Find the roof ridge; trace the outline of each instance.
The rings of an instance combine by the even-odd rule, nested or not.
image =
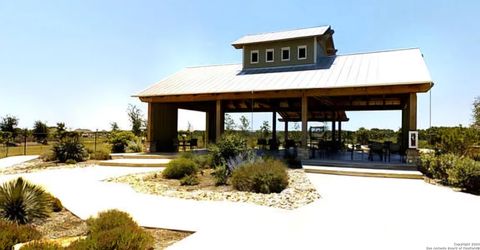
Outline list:
[[[287,29],[278,31],[262,32],[261,33],[249,34],[243,35],[242,38],[247,36],[251,36],[262,35],[276,33],[286,32],[293,31],[309,29],[324,27],[330,27],[330,25],[318,25],[320,26],[315,26],[304,28]]]
[[[184,67],[187,68],[194,68],[211,67],[225,66],[242,65],[242,63],[241,63],[228,63],[224,64],[218,64],[204,65],[190,66]]]
[[[387,52],[401,51],[408,50],[420,50],[420,48],[418,47],[412,47],[410,48],[406,48],[388,49],[375,51],[363,52],[355,52],[346,54],[334,55],[332,55],[327,57],[332,57],[349,56],[354,55],[371,54]]]

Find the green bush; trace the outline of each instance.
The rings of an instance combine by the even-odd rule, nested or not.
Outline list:
[[[73,160],[77,162],[81,162],[88,159],[88,154],[83,144],[82,144],[75,138],[70,138],[55,144],[52,149],[54,157],[58,161],[63,163],[69,160]]]
[[[215,180],[215,185],[218,186],[222,185],[226,185],[228,180],[229,174],[228,170],[225,164],[221,164],[214,167],[216,168],[212,174]]]
[[[95,160],[108,160],[112,157],[110,157],[110,152],[109,152],[105,150],[98,150],[95,152],[90,153],[90,159]]]
[[[125,153],[130,142],[135,140],[136,137],[132,132],[128,131],[114,131],[116,132],[112,132],[109,139],[109,143],[111,144],[111,152],[114,153]]]
[[[65,164],[72,165],[76,164],[78,162],[75,160],[71,159],[67,159],[65,162]]]
[[[231,179],[232,184],[234,188],[240,191],[246,191],[258,193],[278,193],[285,189],[288,185],[288,176],[285,164],[278,160],[257,160],[252,163],[247,163],[234,170]]]
[[[200,168],[209,168],[213,166],[213,159],[211,154],[198,154],[190,152],[185,152],[180,155],[180,158],[190,159],[194,161]]]
[[[197,185],[199,184],[199,180],[196,174],[190,174],[192,175],[187,175],[180,179],[180,184],[183,186],[192,186]]]
[[[134,139],[128,142],[128,146],[127,147],[129,152],[142,152],[143,150],[143,145],[140,139],[141,138],[135,137]]]
[[[151,249],[154,242],[153,237],[147,232],[137,225],[127,213],[117,210],[108,210],[110,211],[100,212],[97,218],[90,218],[87,220],[88,234],[86,239],[80,240],[71,244],[67,249],[95,249],[110,250]]]
[[[178,158],[173,160],[169,162],[167,166],[162,172],[163,177],[167,178],[168,179],[180,179],[188,175],[196,174],[198,172],[198,168],[196,163],[193,160],[189,159],[182,158]]]
[[[457,159],[452,167],[447,169],[448,179],[448,183],[453,186],[458,187],[466,191],[473,192],[480,191],[480,163],[472,159],[466,157],[462,157]]]
[[[442,183],[457,187],[470,192],[475,192],[480,191],[480,163],[467,157],[462,157],[451,154],[447,154],[436,156],[429,154],[425,155],[421,155],[419,162],[419,169],[428,177],[436,179],[442,182]]]
[[[233,158],[242,153],[248,151],[247,140],[243,137],[239,135],[232,133],[227,133],[222,136],[219,142],[215,145],[211,146],[209,149],[213,159],[213,164],[216,165],[224,163],[229,159]]]
[[[18,222],[16,223],[25,224],[30,222],[35,218],[45,218],[49,216],[52,208],[52,203],[51,196],[42,188],[27,181],[24,181],[20,176],[19,178],[5,183],[0,187],[0,216],[8,220]]]
[[[64,208],[62,203],[58,198],[51,196],[51,199],[52,203],[51,201],[52,211],[55,212],[59,212],[63,210],[63,208]]]
[[[41,239],[41,233],[32,226],[28,225],[20,225],[16,223],[7,221],[0,219],[0,249],[11,249],[16,244],[33,240]]]
[[[49,241],[44,241],[36,240],[32,242],[25,245],[20,248],[20,250],[60,250],[64,249],[61,245],[55,242]]]

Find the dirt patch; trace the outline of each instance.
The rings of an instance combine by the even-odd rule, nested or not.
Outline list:
[[[85,236],[87,233],[87,227],[86,222],[79,218],[69,211],[64,209],[60,212],[52,213],[50,217],[42,220],[36,220],[32,223],[42,234],[44,239],[53,239],[76,236]],[[145,230],[151,233],[155,240],[154,249],[164,249],[178,241],[179,241],[192,234],[191,232],[187,232],[163,229],[149,228],[145,228]]]

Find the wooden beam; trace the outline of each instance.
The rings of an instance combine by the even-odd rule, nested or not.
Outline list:
[[[302,143],[302,147],[306,149],[307,148],[308,128],[308,97],[305,95],[303,95],[301,101],[301,105],[302,129],[302,140],[301,138]]]
[[[152,152],[153,148],[151,146],[153,139],[153,129],[154,131],[153,122],[153,105],[152,103],[148,103],[148,107],[147,126],[147,145],[149,145],[149,149],[148,152]]]
[[[221,129],[222,121],[221,123],[222,117],[221,102],[222,101],[218,100],[216,102],[215,116],[216,130],[215,138],[217,143],[220,139],[221,135]]]
[[[246,99],[258,99],[281,98],[302,98],[305,92],[306,97],[339,96],[377,95],[390,94],[402,94],[422,92],[426,92],[431,88],[432,84],[430,83],[418,83],[414,84],[382,86],[362,87],[331,88],[317,89],[285,90],[270,91],[250,92],[222,93],[214,94],[200,94],[172,95],[164,96],[140,97],[140,100],[144,102],[189,102],[202,101],[223,100]]]

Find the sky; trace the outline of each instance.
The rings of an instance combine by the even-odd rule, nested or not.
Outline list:
[[[333,38],[339,54],[417,47],[421,49],[435,85],[430,93],[418,94],[418,128],[428,128],[430,124],[429,104],[431,99],[431,126],[444,126],[467,125],[471,123],[472,104],[475,96],[480,96],[479,70],[480,46],[480,0],[461,0],[341,1],[193,1],[173,0],[151,1],[92,0],[50,1],[0,1],[0,116],[13,115],[20,119],[19,127],[32,127],[35,120],[41,120],[52,126],[59,122],[65,122],[68,128],[109,129],[111,122],[117,122],[122,129],[129,129],[129,123],[126,111],[129,104],[138,105],[146,115],[146,104],[130,96],[185,67],[192,66],[241,62],[241,50],[236,50],[229,44],[243,35],[323,25],[331,25],[335,32]],[[353,130],[360,127],[398,129],[401,125],[401,111],[380,111],[376,112],[347,112],[351,120],[342,127]],[[205,128],[204,114],[181,110],[179,114],[179,129],[185,129],[189,121],[196,130]],[[264,120],[271,121],[271,114],[253,114],[253,127],[257,128]],[[252,114],[244,114],[250,119]],[[233,117],[238,122],[238,114]]]

